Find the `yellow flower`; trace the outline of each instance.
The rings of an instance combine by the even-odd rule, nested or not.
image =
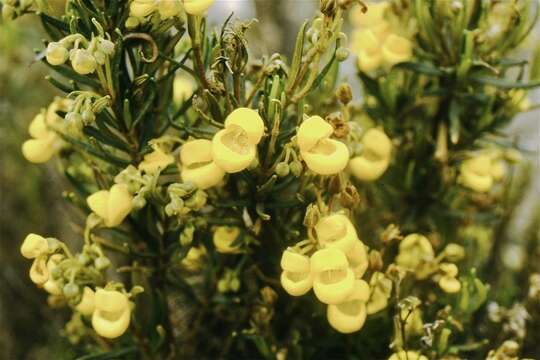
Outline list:
[[[204,190],[217,185],[221,182],[225,174],[224,170],[217,166],[213,160],[212,153],[212,142],[205,139],[201,139],[197,140],[193,140],[186,143],[180,148],[180,160],[182,164],[181,177],[184,182],[191,182],[199,188]]]
[[[458,269],[456,265],[451,263],[440,263],[440,269],[443,274],[439,279],[438,283],[442,290],[448,293],[454,293],[458,292],[461,288],[461,283],[456,278],[458,273]]]
[[[91,210],[104,220],[105,225],[108,227],[114,227],[120,225],[129,214],[133,207],[132,203],[133,197],[129,192],[126,184],[115,184],[108,190],[102,190],[90,195],[87,199],[87,203]]]
[[[154,0],[133,0],[130,5],[130,16],[141,18],[149,15],[156,10],[157,6],[156,1]]]
[[[202,245],[197,247],[191,247],[186,256],[182,259],[181,263],[187,270],[191,271],[195,271],[199,270],[202,266],[202,261],[206,254],[206,250]]]
[[[57,281],[52,278],[50,275],[47,281],[43,285],[43,289],[49,293],[49,294],[59,296],[63,294],[63,291]],[[48,260],[46,265],[49,274],[52,274],[55,269],[58,265],[64,258],[64,256],[60,254],[53,254]]]
[[[150,153],[145,155],[143,161],[139,164],[138,169],[147,173],[155,173],[159,170],[165,169],[166,167],[174,162],[174,158],[172,155],[165,152],[158,146],[155,146],[153,151]]]
[[[434,257],[434,252],[430,241],[424,236],[420,234],[410,234],[401,241],[399,245],[399,253],[396,259],[396,264],[404,268],[411,270],[415,269],[423,262],[432,260]]]
[[[342,333],[351,333],[360,330],[364,324],[366,317],[366,303],[369,298],[370,290],[368,284],[362,280],[355,280],[353,292],[341,303],[334,305],[328,305],[327,310],[327,318],[329,323],[333,328]]]
[[[256,111],[246,108],[240,108],[233,111],[227,118],[225,122],[225,129],[216,133],[212,141],[212,156],[215,163],[227,173],[234,173],[239,172],[247,168],[255,159],[257,150],[256,146],[259,142],[264,132],[264,123],[262,119]]]
[[[181,1],[179,0],[159,0],[157,7],[159,13],[161,18],[164,19],[168,19],[179,15],[182,11]]]
[[[213,242],[217,252],[228,254],[226,253],[232,254],[239,253],[240,249],[236,246],[231,245],[236,241],[240,234],[240,230],[238,227],[222,226],[218,226],[214,231],[213,238]]]
[[[297,132],[297,141],[301,154],[309,169],[318,174],[323,175],[330,175],[335,174],[343,170],[347,165],[349,158],[349,151],[345,144],[329,138],[333,134],[333,129],[331,125],[318,116],[312,116],[303,122],[300,126]]]
[[[370,280],[370,298],[367,304],[367,313],[372,314],[377,312],[385,308],[388,304],[388,300],[391,294],[392,288],[392,281],[386,277],[383,273],[379,272],[374,272]]]
[[[347,258],[356,278],[361,278],[364,274],[367,269],[369,264],[368,257],[365,245],[360,240],[356,240],[351,250],[346,254]]]
[[[486,154],[481,154],[475,157],[466,160],[461,164],[460,171],[460,175],[458,181],[464,186],[478,192],[488,192],[491,188],[493,184],[493,178],[491,174],[491,158]]]
[[[184,9],[187,14],[194,15],[204,15],[209,8],[211,7],[215,0],[183,0],[184,8]]]
[[[312,288],[312,275],[310,269],[310,260],[307,256],[297,253],[296,253],[289,249],[288,249],[283,252],[281,260],[281,267],[283,271],[280,278],[282,286],[286,292],[293,296],[300,296],[306,294]]]
[[[43,163],[48,161],[51,157],[55,155],[60,148],[62,143],[57,134],[53,131],[48,129],[45,115],[40,113],[34,118],[29,127],[29,133],[34,138],[24,142],[22,146],[22,153],[27,160],[33,163]]]
[[[31,281],[38,285],[42,285],[48,281],[49,277],[49,272],[47,266],[47,258],[43,256],[35,258],[31,267],[29,274]]]
[[[193,80],[189,77],[184,75],[179,75],[175,77],[173,84],[173,100],[176,105],[179,106],[181,105],[190,98],[195,90],[196,85]]]
[[[428,360],[428,358],[420,353],[416,351],[408,351],[402,350],[398,352],[391,355],[388,360]]]
[[[33,233],[29,233],[26,237],[21,246],[20,251],[23,257],[29,259],[33,259],[46,254],[48,251],[48,241],[43,237]]]
[[[95,293],[92,289],[88,287],[84,287],[82,296],[81,300],[75,309],[82,314],[87,316],[92,315],[95,309]]]
[[[454,262],[459,261],[464,258],[465,254],[465,249],[461,246],[457,244],[453,243],[449,243],[444,250],[446,260],[447,259]]]
[[[382,176],[388,167],[391,159],[392,144],[390,139],[381,129],[371,128],[363,135],[361,142],[363,151],[361,155],[353,158],[349,163],[349,168],[353,176],[363,181],[373,181]]]
[[[407,334],[417,334],[419,335],[423,333],[423,327],[422,314],[421,310],[417,307],[411,310],[407,309],[401,309],[400,314],[401,319],[405,322],[405,330]]]
[[[334,214],[321,218],[315,226],[315,230],[319,242],[322,247],[334,247],[339,249],[346,254],[348,254],[359,240],[354,226],[346,216],[342,214]]]
[[[131,314],[131,307],[128,299],[126,295],[118,291],[112,290],[98,289],[95,294],[94,299],[95,308],[92,317],[92,325],[94,329],[100,336],[111,339],[121,336],[127,329],[129,327]]]
[[[344,253],[340,250],[336,248],[327,248],[316,251],[310,258],[311,271],[313,276],[313,287],[316,297],[322,302],[326,304],[338,304],[342,302],[351,294],[354,289],[355,280],[353,271],[350,269],[348,261]]]
[[[384,42],[381,50],[382,54],[383,60],[387,66],[391,67],[396,64],[407,61],[412,57],[412,45],[411,41],[404,37],[394,34],[390,34]]]
[[[372,2],[366,3],[367,7],[367,11],[364,13],[361,6],[355,6],[352,10],[350,14],[350,20],[353,25],[357,27],[370,27],[375,26],[379,24],[384,21],[385,12],[388,7],[388,2],[385,1],[381,2]]]

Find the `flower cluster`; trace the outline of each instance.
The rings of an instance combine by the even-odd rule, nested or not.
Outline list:
[[[69,59],[73,70],[82,75],[94,73],[98,67],[108,64],[109,58],[114,54],[115,48],[115,44],[110,40],[110,36],[103,34],[99,36],[93,36],[90,41],[80,34],[69,35],[58,41],[49,43],[45,52],[47,61],[50,65],[57,66],[62,65]]]
[[[30,279],[49,294],[49,303],[54,306],[70,305],[74,313],[91,318],[92,328],[101,336],[107,338],[116,338],[122,335],[130,325],[132,305],[129,301],[130,297],[141,291],[141,288],[134,288],[128,295],[121,284],[110,282],[102,287],[106,280],[105,273],[111,262],[104,254],[100,246],[95,243],[89,243],[85,244],[81,253],[74,256],[63,242],[53,238],[45,238],[36,234],[28,234],[20,248],[21,253],[24,257],[33,261],[30,271]]]
[[[351,13],[351,22],[356,29],[353,33],[351,45],[353,51],[358,57],[358,66],[361,71],[368,72],[375,70],[381,67],[389,68],[398,63],[404,62],[412,58],[412,45],[411,41],[402,35],[403,33],[402,29],[388,21],[389,2],[384,1],[377,3],[368,3],[366,12],[358,5]]]
[[[313,230],[316,238],[303,241],[295,246],[284,251],[281,260],[281,283],[284,289],[292,296],[300,296],[305,294],[313,288],[314,293],[318,300],[327,305],[327,318],[331,326],[342,333],[351,333],[361,329],[365,321],[367,315],[378,311],[384,308],[392,286],[391,282],[378,272],[373,273],[369,286],[362,278],[368,267],[368,259],[366,247],[358,237],[354,226],[348,217],[341,213],[335,213],[321,218],[315,225]],[[308,257],[305,253],[315,248],[319,248]]]

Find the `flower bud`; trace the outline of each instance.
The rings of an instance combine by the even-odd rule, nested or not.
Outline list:
[[[63,44],[59,42],[50,42],[47,47],[46,52],[46,58],[48,63],[54,66],[60,65],[65,63],[69,57],[69,52],[67,48]]]
[[[345,105],[349,104],[352,100],[353,96],[352,94],[352,90],[351,86],[347,83],[343,83],[338,86],[338,87],[336,91],[336,96],[340,102],[344,105]]]
[[[281,162],[276,165],[275,172],[279,177],[286,177],[290,172],[290,168],[287,162]]]
[[[74,297],[78,295],[79,293],[79,287],[74,283],[67,283],[63,288],[63,293],[65,297],[69,299]]]
[[[43,289],[52,295],[58,296],[63,295],[63,290],[58,281],[62,277],[62,272],[58,265],[64,258],[64,256],[60,254],[54,254],[48,259],[46,264],[48,272],[49,272],[49,276],[47,280],[43,285]]]
[[[344,253],[337,248],[332,247],[319,250],[312,255],[310,260],[311,270],[313,277],[313,285],[314,293],[321,302],[328,304],[338,304],[344,301],[352,292],[355,284],[353,271],[349,267],[347,259]]]
[[[341,47],[336,50],[336,59],[338,62],[342,62],[346,60],[349,56],[349,51],[347,48]]]
[[[97,45],[99,51],[106,55],[110,56],[110,55],[114,54],[115,46],[114,42],[111,41],[103,38],[100,38]]]
[[[72,66],[74,70],[78,73],[82,75],[86,75],[92,73],[96,70],[97,64],[96,60],[92,54],[88,50],[82,49],[76,49],[72,51],[70,57]]]
[[[28,259],[33,259],[46,254],[48,251],[48,241],[43,237],[36,234],[32,233],[27,235],[21,246],[20,251],[23,256]]]
[[[301,162],[297,161],[294,161],[289,165],[290,171],[295,177],[299,177],[301,174],[303,170],[303,166]]]
[[[107,257],[101,256],[94,260],[94,265],[96,268],[96,269],[100,271],[105,269],[109,267],[111,264],[110,260]]]
[[[184,9],[187,14],[194,15],[204,15],[209,8],[211,7],[215,0],[183,0],[184,8]]]
[[[362,280],[355,280],[353,292],[342,303],[335,305],[328,305],[327,312],[327,318],[329,323],[333,328],[342,333],[351,333],[359,330],[363,327],[366,317],[366,303],[369,298],[370,292],[368,284]]]
[[[94,300],[95,308],[92,318],[92,325],[94,329],[100,336],[111,339],[121,336],[127,329],[129,327],[131,312],[130,304],[126,295],[118,291],[112,290],[98,289],[95,294]]]

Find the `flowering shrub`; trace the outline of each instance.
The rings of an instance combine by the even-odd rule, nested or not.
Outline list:
[[[524,79],[525,62],[511,59],[537,20],[528,0],[507,4],[494,1],[391,1],[374,4],[351,1],[321,0],[319,12],[299,29],[291,60],[280,54],[253,60],[245,36],[254,23],[228,20],[213,30],[204,17],[213,0],[133,0],[129,1],[67,0],[63,14],[54,14],[46,1],[4,1],[3,16],[8,19],[35,11],[50,39],[36,56],[53,71],[48,81],[65,94],[36,116],[29,128],[30,139],[21,146],[24,157],[33,163],[44,163],[55,157],[71,186],[65,198],[84,213],[87,220],[81,230],[82,249],[55,238],[30,233],[22,243],[21,254],[32,262],[29,279],[48,293],[50,306],[70,308],[72,316],[63,333],[91,358],[325,358],[454,359],[464,357],[511,358],[534,351],[534,326],[540,300],[538,268],[530,257],[528,291],[514,294],[512,309],[497,305],[498,295],[490,290],[490,267],[497,266],[499,248],[495,231],[510,203],[502,201],[511,187],[512,164],[519,160],[519,153],[500,131],[518,112],[529,110],[525,90],[540,85],[540,60],[538,53],[531,63],[529,80]],[[339,64],[349,56],[349,48],[356,60],[364,97],[361,103],[348,83],[339,81]],[[347,17],[354,27],[350,45],[344,32]]]

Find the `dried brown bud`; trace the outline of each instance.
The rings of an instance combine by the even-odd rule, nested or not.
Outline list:
[[[400,232],[400,231],[399,227],[394,224],[391,224],[387,226],[387,227],[380,236],[381,241],[386,245],[390,244],[392,241],[397,240],[401,240],[403,237]]]
[[[312,228],[316,225],[319,220],[321,216],[321,214],[320,210],[316,204],[312,204],[308,205],[304,219],[304,225],[308,228]]]
[[[266,286],[260,290],[261,297],[263,302],[270,305],[274,303],[277,299],[278,296],[276,292],[271,288],[267,286]]]
[[[353,209],[357,207],[360,203],[361,200],[360,195],[357,190],[356,187],[351,184],[347,184],[345,188],[340,194],[340,201],[343,206],[347,208]]]
[[[352,90],[351,86],[347,83],[341,83],[336,90],[336,96],[340,102],[344,105],[346,105],[352,101]]]
[[[371,250],[369,253],[369,268],[374,271],[378,271],[382,269],[384,264],[383,261],[382,257],[379,251],[375,250]]]
[[[343,119],[342,113],[340,112],[335,112],[326,116],[326,121],[328,121],[334,128],[334,136],[337,138],[346,138],[350,130],[349,125]]]

